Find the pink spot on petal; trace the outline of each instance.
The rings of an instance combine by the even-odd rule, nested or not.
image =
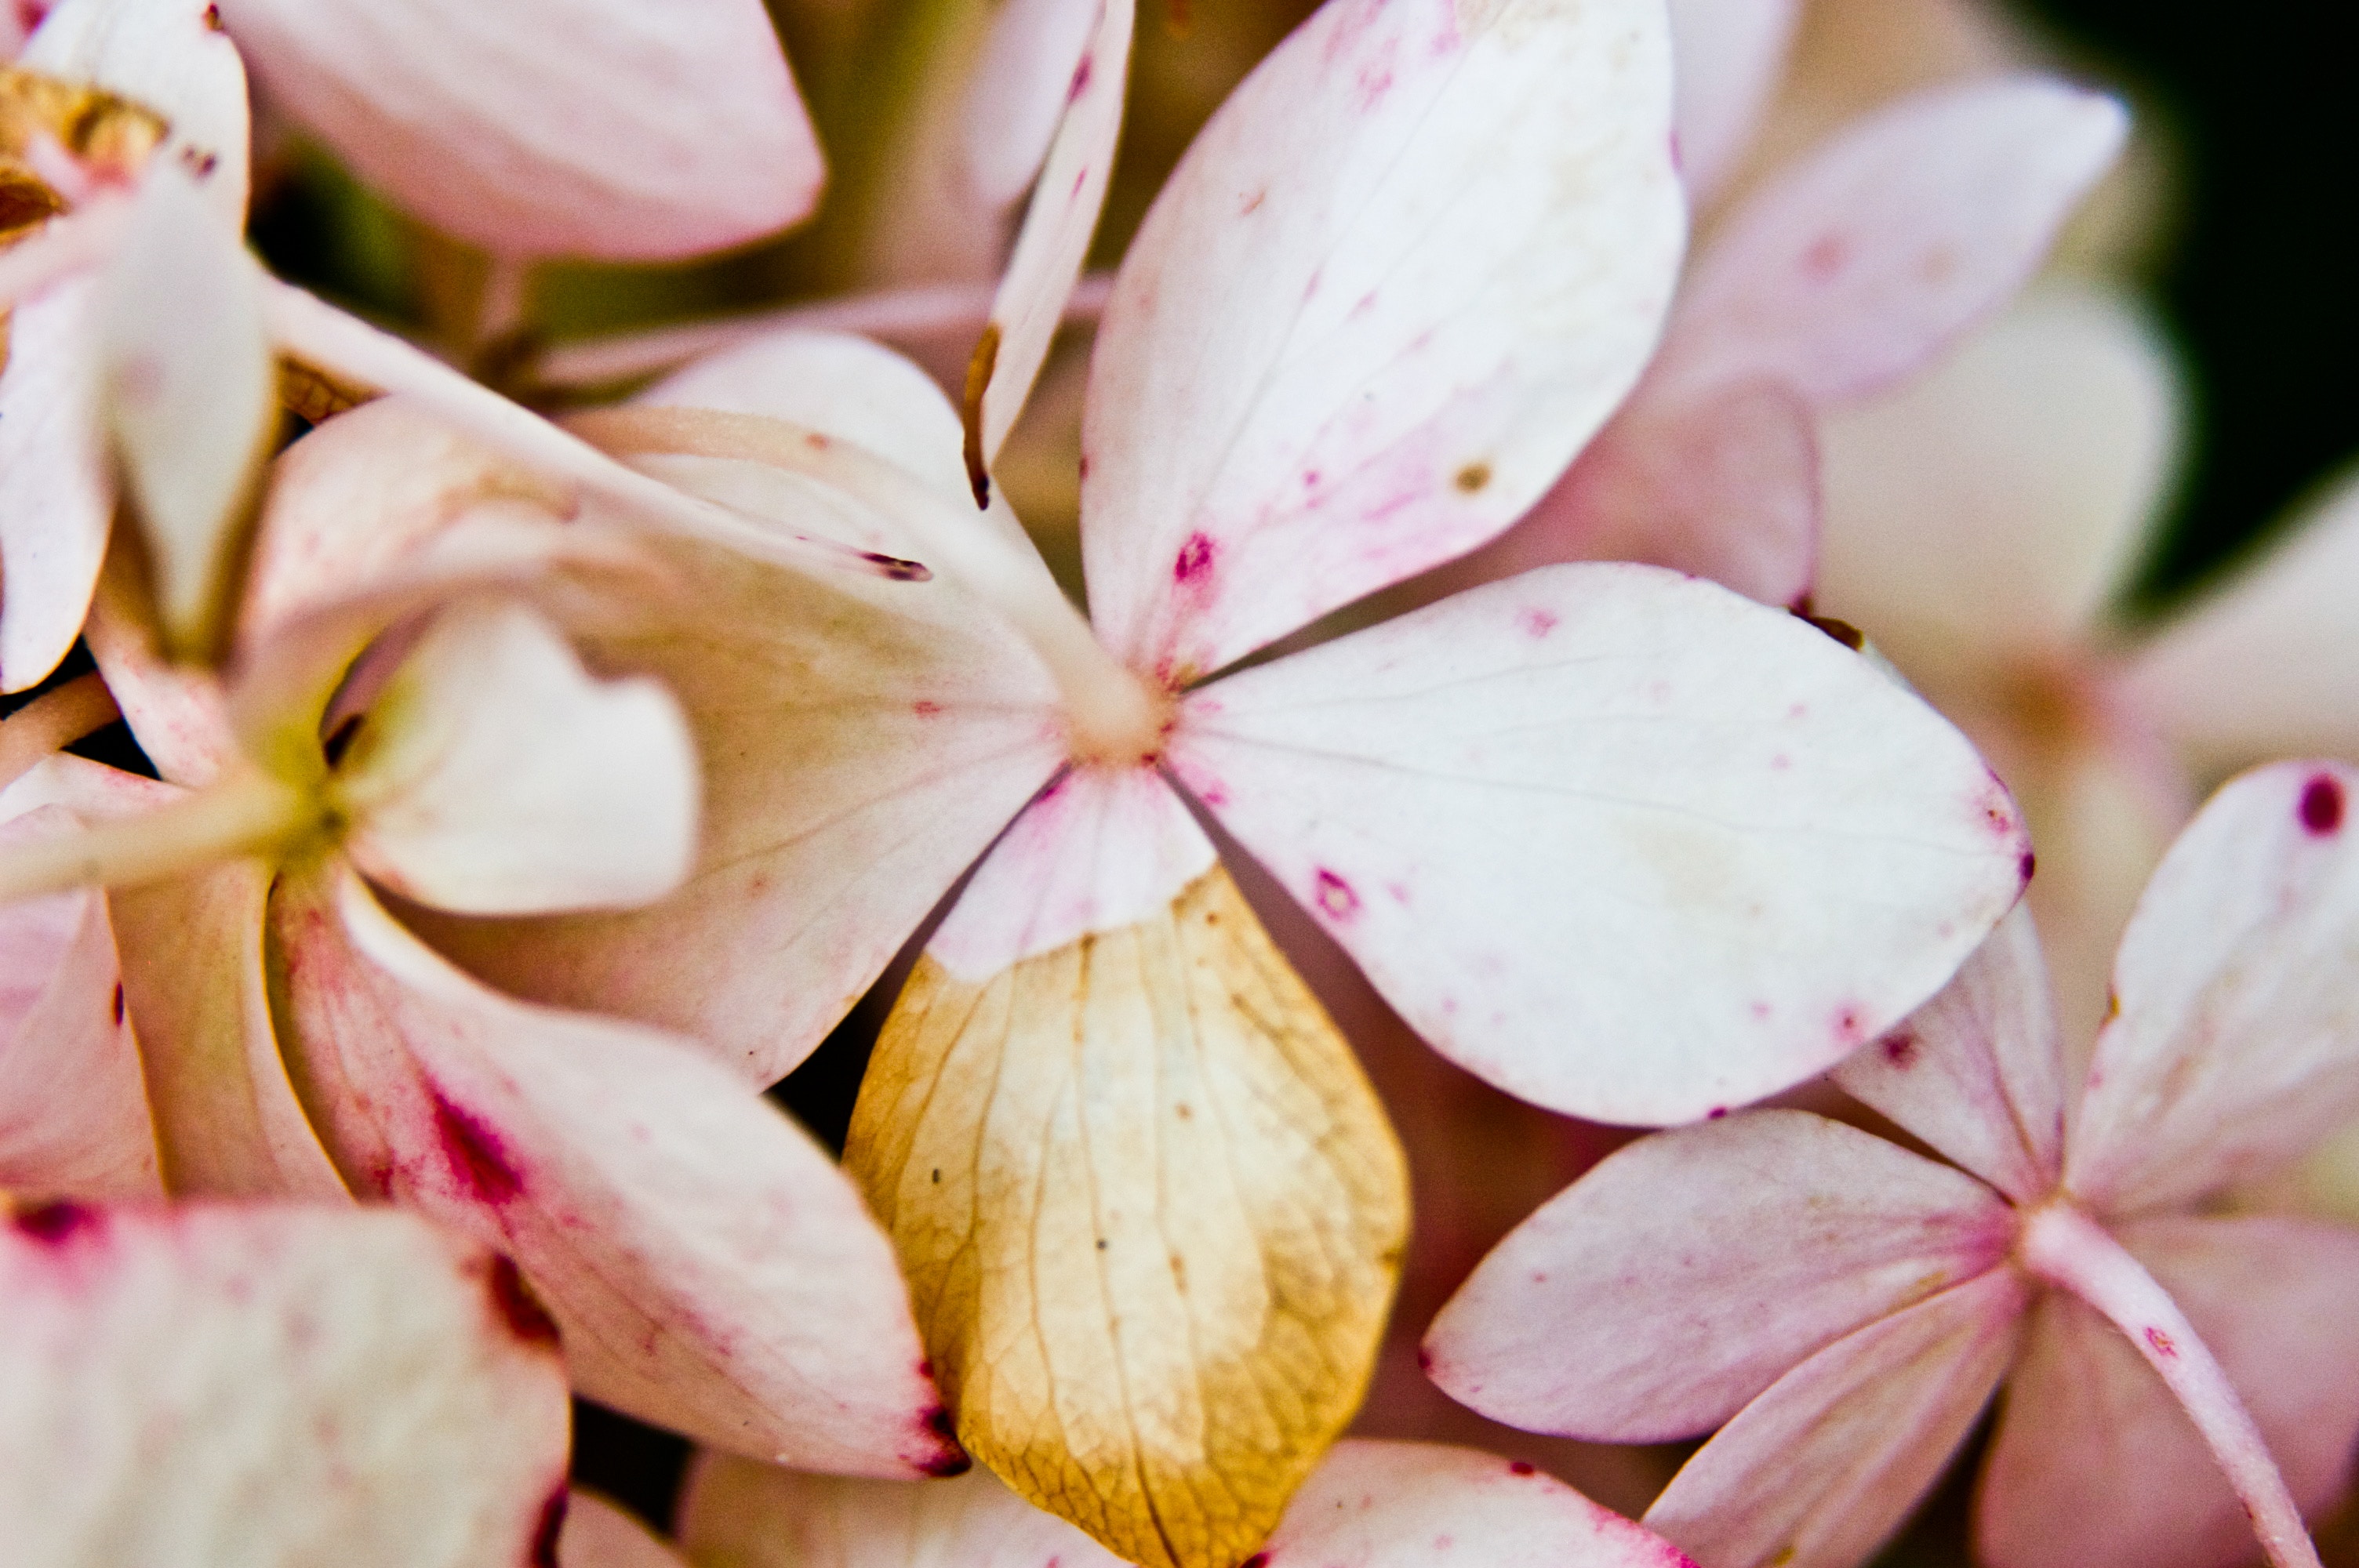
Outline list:
[[[479,1202],[498,1206],[515,1198],[522,1190],[523,1181],[508,1159],[497,1135],[481,1119],[450,1101],[438,1091],[429,1089],[433,1104],[437,1132],[452,1172]]]
[[[1093,78],[1094,62],[1093,55],[1085,53],[1080,61],[1072,78],[1069,91],[1068,101],[1069,104],[1079,100],[1087,90]]]
[[[1716,1106],[1710,1108],[1705,1119],[1714,1120],[1725,1118],[1728,1114],[1728,1108],[1724,1106]]]
[[[1174,561],[1173,575],[1175,582],[1184,585],[1193,585],[1207,578],[1212,569],[1216,550],[1215,543],[1201,531],[1190,535],[1180,549]]]
[[[2158,1327],[2149,1326],[2144,1330],[2144,1336],[2148,1345],[2157,1356],[2167,1359],[2176,1357],[2177,1352],[2174,1341],[2165,1331]]]
[[[1332,871],[1322,868],[1317,871],[1315,899],[1318,908],[1334,920],[1347,919],[1356,914],[1360,906],[1358,895],[1347,881]]]
[[[1882,1051],[1886,1060],[1896,1067],[1905,1069],[1912,1064],[1917,1054],[1918,1043],[1913,1035],[1902,1030],[1887,1036],[1882,1044]]]
[[[11,1221],[16,1232],[44,1246],[60,1247],[100,1227],[103,1217],[98,1210],[69,1200],[58,1200],[37,1205],[16,1211]]]
[[[1811,282],[1821,285],[1831,282],[1850,262],[1853,248],[1847,237],[1838,232],[1821,235],[1802,254],[1801,265],[1805,276]]]
[[[1537,1466],[1531,1462],[1518,1460],[1510,1462],[1508,1468],[1511,1474],[1519,1476],[1528,1476],[1537,1474]]]
[[[1837,1040],[1848,1044],[1855,1044],[1864,1041],[1865,1037],[1863,1021],[1857,1008],[1845,1007],[1838,1012],[1833,1023]]]
[[[2332,776],[2321,773],[2311,778],[2304,789],[2299,805],[2299,815],[2303,827],[2314,837],[2327,837],[2335,834],[2342,824],[2344,809],[2343,792],[2338,781]]]
[[[1545,609],[1536,608],[1527,611],[1519,619],[1519,623],[1528,635],[1536,639],[1544,639],[1560,623],[1559,616]]]
[[[2021,855],[2018,861],[2018,871],[2021,881],[2027,884],[2030,882],[2036,871],[2036,855],[2027,849]]]
[[[913,704],[912,711],[919,718],[931,718],[939,715],[942,710],[940,705],[932,701],[921,699]]]

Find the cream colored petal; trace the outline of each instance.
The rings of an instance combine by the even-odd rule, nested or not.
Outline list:
[[[1229,1568],[1258,1546],[1363,1396],[1406,1239],[1406,1174],[1397,1146],[1348,1048],[1217,866],[1157,914],[1023,960],[982,984],[961,981],[932,957],[922,957],[873,1058],[853,1123],[846,1160],[896,1238],[935,1367],[970,1452],[1029,1500],[1065,1517],[1130,1562],[1177,1568]]]
[[[59,1205],[16,1212],[0,1232],[0,1534],[10,1568],[473,1568],[546,1562],[562,1498],[569,1421],[562,1367],[547,1324],[504,1257],[401,1214],[259,1206],[102,1210]]]
[[[567,622],[596,667],[656,674],[686,708],[706,773],[704,838],[695,875],[675,894],[642,913],[516,922],[428,922],[433,940],[498,986],[538,1000],[637,1018],[703,1040],[763,1084],[799,1064],[870,985],[959,878],[1058,768],[1066,747],[1048,672],[992,611],[946,581],[879,584],[841,574],[794,574],[720,550],[684,546],[668,552],[679,588],[669,599],[601,592]],[[844,336],[784,333],[701,362],[653,390],[647,399],[793,420],[869,447],[967,506],[958,416],[920,371],[886,350]],[[865,547],[896,548],[893,524],[790,473],[745,462],[675,456],[643,464],[749,517],[789,517],[797,526]],[[1020,524],[997,505],[975,522],[1020,538]]]
[[[478,598],[440,613],[363,717],[335,770],[337,794],[353,823],[345,849],[364,872],[409,899],[458,913],[517,914],[634,906],[659,898],[685,879],[695,854],[699,786],[695,750],[679,705],[657,681],[641,676],[603,682],[588,674],[549,621],[516,602]]]
[[[251,540],[256,482],[280,421],[275,365],[262,318],[259,279],[234,231],[218,222],[194,182],[167,162],[147,175],[128,231],[99,280],[95,308],[100,411],[123,473],[125,494],[143,547],[162,643],[167,652],[188,662],[216,662],[226,653]]]
[[[693,1464],[678,1509],[682,1544],[700,1561],[742,1568],[1122,1568],[1120,1560],[1065,1521],[1020,1499],[987,1470],[979,1467],[947,1481],[902,1484],[803,1474],[709,1450]]]
[[[2276,756],[2304,754],[2359,756],[2359,630],[2355,630],[2351,608],[2359,596],[2359,478],[2345,474],[2234,572],[2169,620],[2134,658],[2125,676],[2125,691],[2200,771],[2211,776]]]
[[[2172,481],[2186,403],[2178,368],[2153,322],[2122,295],[2096,288],[2052,284],[2033,291],[1906,390],[1821,421],[1825,512],[1816,604],[1822,611],[1854,622],[1909,670],[1929,641],[1959,644],[1976,653],[2079,637],[2132,563]]]

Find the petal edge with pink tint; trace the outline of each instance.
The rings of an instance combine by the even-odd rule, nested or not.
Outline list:
[[[1936,1479],[1973,1424],[2014,1358],[2029,1288],[2013,1269],[1999,1269],[1876,1322],[1835,1343],[1783,1377],[1692,1456],[1643,1519],[1712,1568],[1856,1568],[1895,1530]]]
[[[1652,1136],[1617,1152],[1524,1222],[1492,1251],[1436,1319],[1425,1338],[1430,1375],[1455,1398],[1494,1419],[1523,1428],[1619,1443],[1667,1441],[1705,1432],[1725,1421],[1797,1364],[1857,1328],[2000,1265],[2013,1241],[2010,1212],[1983,1184],[1859,1130],[1800,1111],[1766,1110]]]
[[[17,305],[9,317],[5,369],[0,371],[0,591],[6,595],[0,617],[0,681],[10,693],[28,689],[49,676],[70,651],[87,616],[106,550],[115,497],[97,426],[97,373],[91,341],[95,308],[94,284],[79,277]]]

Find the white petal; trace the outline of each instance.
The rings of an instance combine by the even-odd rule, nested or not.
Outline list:
[[[2115,1013],[2102,1033],[2068,1147],[2067,1183],[2086,1203],[2120,1212],[2185,1202],[2288,1161],[2359,1110],[2359,866],[2358,770],[2345,764],[2282,762],[2250,771],[2223,788],[2173,844],[2134,914],[2114,967]]]
[[[980,411],[980,460],[988,466],[1017,419],[1056,335],[1096,228],[1113,168],[1121,125],[1136,0],[1098,0],[1086,43],[1064,85],[1063,120],[1049,148],[992,310],[989,326],[992,364]],[[1026,8],[1028,0],[1015,0],[1008,12]]]
[[[1093,611],[1108,644],[1135,669],[1182,678],[1207,674],[1335,607],[1472,548],[1504,529],[1541,495],[1628,389],[1652,347],[1682,243],[1684,200],[1669,159],[1669,39],[1661,6],[1638,0],[1508,0],[1478,7],[1446,0],[1331,4],[1266,59],[1204,130],[1133,242],[1097,341],[1085,430],[1084,541]]]
[[[2061,1051],[2038,934],[2027,911],[2019,904],[1940,993],[1870,1048],[1854,1054],[1831,1075],[1838,1086],[2020,1202],[2036,1204],[2052,1193],[2061,1171],[2065,1097]]]
[[[67,0],[54,6],[28,43],[18,63],[73,82],[92,82],[162,116],[169,129],[155,157],[168,159],[201,185],[215,216],[233,232],[243,232],[246,216],[249,173],[249,118],[246,75],[238,50],[221,32],[207,0]]]
[[[124,470],[125,494],[140,531],[165,647],[179,656],[212,663],[224,654],[245,574],[256,478],[280,425],[276,373],[255,268],[234,231],[220,224],[193,184],[168,162],[147,174],[124,241],[100,278],[95,308],[102,413]]]
[[[1168,755],[1177,774],[1322,923],[1412,1026],[1452,1060],[1523,1098],[1595,1119],[1657,1123],[1691,1119],[1789,1087],[1881,1033],[1939,988],[2016,900],[2029,868],[2013,803],[1954,730],[1869,665],[1798,619],[1655,568],[1577,564],[1541,568],[1214,684],[1188,698]]]
[[[510,0],[489,7],[462,0],[415,0],[391,6],[366,0],[224,0],[220,10],[273,98],[324,139],[363,177],[433,224],[497,254],[662,260],[740,243],[784,226],[810,210],[823,174],[821,157],[766,12],[756,0],[687,0],[656,8],[625,0]]]
[[[306,1568],[328,1561],[355,1568],[465,1568],[522,1561],[549,1545],[563,1489],[569,1418],[561,1362],[506,1259],[400,1214],[281,1207],[82,1208],[56,1206],[20,1212],[0,1228],[0,1305],[10,1329],[0,1340],[0,1529],[13,1568],[76,1568],[101,1563],[158,1568]]]
[[[1862,1131],[1805,1112],[1767,1109],[1644,1139],[1609,1157],[1503,1239],[1439,1315],[1426,1337],[1430,1374],[1450,1394],[1486,1415],[1522,1428],[1615,1442],[1656,1442],[1694,1435],[1722,1423],[1797,1364],[1854,1329],[2005,1262],[2015,1236],[2012,1211],[1982,1183]]]
[[[701,1439],[808,1467],[904,1476],[963,1462],[938,1428],[942,1419],[889,1244],[834,1162],[787,1117],[684,1042],[613,1022],[530,1007],[490,991],[448,967],[394,923],[350,872],[283,881],[273,903],[274,934],[286,971],[290,1054],[300,1064],[310,1107],[341,1165],[364,1190],[397,1200],[512,1252],[561,1326],[574,1384],[591,1397]]]
[[[677,701],[653,678],[600,681],[584,670],[558,631],[536,612],[512,601],[476,599],[440,614],[364,716],[337,771],[339,791],[355,822],[346,848],[363,871],[409,899],[462,914],[517,914],[634,906],[658,899],[686,878],[695,854],[699,789],[694,745]]]

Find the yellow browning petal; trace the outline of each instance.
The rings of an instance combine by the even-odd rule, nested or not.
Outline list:
[[[37,133],[46,132],[82,163],[125,174],[136,169],[165,138],[168,124],[153,112],[118,95],[87,84],[69,82],[18,67],[0,65],[0,159],[21,160]]]
[[[1072,1521],[1127,1560],[1156,1568],[1232,1568],[1254,1552],[1363,1400],[1407,1242],[1407,1172],[1401,1150],[1348,1045],[1217,864],[1157,917],[1028,959],[977,986],[923,958],[885,1029],[856,1107],[845,1161],[896,1239],[936,1372],[968,1449],[1027,1499]]]

